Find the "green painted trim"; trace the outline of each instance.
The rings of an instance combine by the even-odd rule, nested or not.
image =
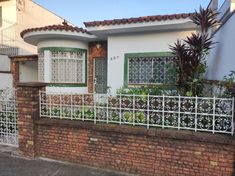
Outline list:
[[[38,51],[38,52],[42,52],[46,50],[48,50],[52,52],[64,51],[64,52],[68,51],[66,52],[75,52],[80,51],[87,52],[87,50],[85,49],[76,48],[64,47],[41,47],[43,48],[39,48]]]
[[[130,57],[165,57],[174,56],[172,52],[146,52],[144,53],[126,53],[125,56]]]
[[[54,84],[52,83],[47,86],[52,87],[87,87],[88,73],[88,66],[87,59],[88,61],[87,54],[87,50],[85,49],[76,48],[62,47],[43,47],[38,49],[38,53],[41,52],[45,52],[43,51],[48,50],[52,52],[57,52],[61,51],[66,52],[76,52],[80,51],[85,53],[85,82],[81,84],[81,83],[68,84],[64,83]]]
[[[128,87],[128,66],[129,68],[128,63],[129,54],[125,54],[124,61],[124,87]]]
[[[128,71],[129,67],[128,69],[129,65],[128,67],[128,61],[130,57],[166,57],[173,56],[175,55],[171,52],[147,52],[143,53],[125,53],[124,56],[124,87],[126,87],[127,89],[128,85]]]
[[[52,84],[54,83],[50,83],[46,86],[51,87],[87,87],[87,84],[78,83],[80,84],[73,83],[75,84],[69,83],[70,84],[62,83],[56,83]]]

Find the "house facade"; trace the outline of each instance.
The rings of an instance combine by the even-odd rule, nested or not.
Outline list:
[[[170,52],[169,46],[174,44],[179,39],[183,39],[197,30],[195,25],[191,22],[190,17],[193,14],[174,14],[172,15],[163,15],[111,20],[87,22],[85,22],[86,29],[78,28],[65,23],[58,25],[54,25],[27,29],[22,32],[21,35],[25,42],[34,45],[38,47],[39,67],[39,81],[48,83],[47,90],[51,92],[61,92],[90,93],[94,92],[99,93],[108,93],[107,92],[115,93],[118,88],[152,84],[162,84],[167,82],[168,78],[166,69],[166,65],[171,63],[175,59]]]
[[[11,60],[9,56],[19,55],[23,56],[26,55],[37,54],[37,47],[24,42],[20,35],[20,32],[25,29],[31,27],[35,27],[39,25],[47,25],[53,23],[58,24],[65,20],[58,16],[37,4],[31,0],[2,0],[0,3],[0,66],[0,89],[6,87],[11,87],[15,85],[14,80],[18,80],[21,82],[38,81],[38,73],[37,68],[38,66],[37,61],[37,57],[34,57],[27,60],[27,57],[21,59],[17,58],[15,67],[11,67]],[[15,73],[19,79],[15,78],[13,79]]]

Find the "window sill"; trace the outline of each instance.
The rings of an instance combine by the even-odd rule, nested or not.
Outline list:
[[[87,87],[87,84],[85,83],[46,83],[48,87]]]
[[[165,86],[176,86],[176,84],[171,84],[157,83],[130,83],[129,82],[128,87],[132,88],[133,87],[150,86],[160,86],[158,87]]]

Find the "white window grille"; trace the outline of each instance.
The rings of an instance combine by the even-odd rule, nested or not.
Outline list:
[[[51,82],[54,83],[84,83],[85,69],[85,54],[86,53],[78,51],[80,52],[52,52],[51,55],[51,69],[52,67],[51,74]]]
[[[131,84],[137,84],[156,83],[169,83],[170,81],[174,81],[176,77],[168,73],[167,65],[175,63],[173,61],[175,58],[171,56],[168,57],[132,57],[128,58],[128,72],[129,70],[128,78],[128,83]]]

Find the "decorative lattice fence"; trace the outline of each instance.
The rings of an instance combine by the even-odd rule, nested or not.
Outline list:
[[[46,92],[40,92],[40,113],[41,117],[88,121],[108,123],[114,123],[138,126],[145,126],[148,128],[153,127],[182,129],[187,130],[212,132],[213,133],[223,133],[234,134],[234,98],[187,97],[181,96],[172,96],[134,95],[124,95],[122,94],[114,96],[110,95],[88,94],[64,94],[60,93],[50,94],[46,94]]]
[[[18,144],[17,116],[16,98],[15,94],[15,90],[9,89],[2,89],[4,90],[0,90],[0,144],[3,144],[17,146]]]

